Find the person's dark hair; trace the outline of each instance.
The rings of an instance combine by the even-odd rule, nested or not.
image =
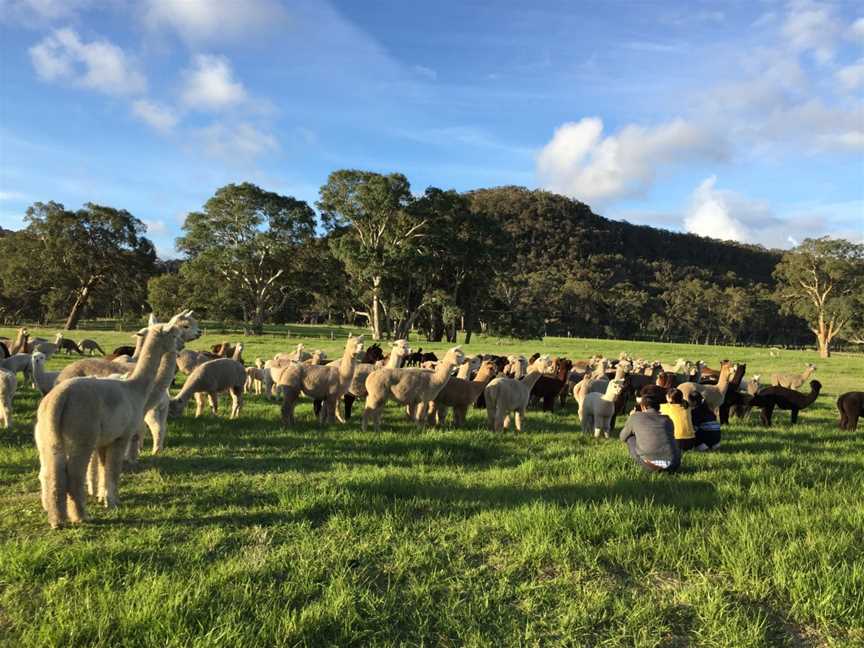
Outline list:
[[[660,402],[658,398],[652,394],[641,396],[641,403],[646,409],[650,408],[659,411],[660,407]]]
[[[682,391],[676,388],[670,388],[666,394],[668,403],[674,404],[683,405],[684,399]]]
[[[671,373],[665,372],[661,372],[658,376],[656,382],[657,385],[664,388],[668,388],[672,387],[673,377]]]
[[[694,408],[702,404],[704,399],[701,393],[695,390],[690,396],[690,401]]]

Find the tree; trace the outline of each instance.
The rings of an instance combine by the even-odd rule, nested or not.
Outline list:
[[[353,280],[356,297],[367,309],[357,313],[366,317],[371,327],[374,340],[381,340],[388,318],[388,305],[396,306],[391,299],[394,295],[388,288],[387,281],[399,281],[410,277],[410,267],[421,255],[420,244],[426,236],[426,219],[415,215],[408,209],[413,201],[408,180],[404,175],[396,173],[385,176],[377,173],[357,170],[341,170],[331,173],[326,184],[321,187],[318,205],[325,226],[333,235],[331,239],[334,256],[343,262],[347,273]],[[404,309],[418,310],[423,304],[403,299],[399,305]],[[403,311],[405,321],[411,320],[411,314]]]
[[[17,291],[24,298],[36,291],[41,295],[41,303],[53,313],[68,313],[65,325],[66,330],[75,329],[85,308],[95,300],[112,301],[112,294],[144,283],[153,272],[156,255],[152,243],[144,237],[145,225],[127,211],[89,203],[76,212],[66,210],[62,204],[37,202],[28,209],[25,217],[26,229],[18,233],[17,245],[3,249],[7,258],[1,274],[4,284],[11,282],[13,299]]]
[[[283,308],[288,300],[302,290],[302,278],[308,267],[309,260],[305,247],[315,236],[315,214],[306,202],[264,190],[250,183],[228,185],[217,190],[200,211],[188,214],[183,225],[184,235],[177,239],[177,248],[187,254],[189,259],[181,269],[182,276],[197,288],[219,296],[218,307],[224,310],[238,309],[252,332],[261,334],[264,321]]]
[[[829,357],[831,341],[864,310],[864,245],[845,240],[823,237],[816,239],[808,239],[792,250],[784,254],[774,271],[774,276],[778,282],[777,298],[782,311],[803,317],[810,325],[811,331],[816,335],[820,357]]]

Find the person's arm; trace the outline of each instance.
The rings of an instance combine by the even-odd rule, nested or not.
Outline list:
[[[632,420],[633,422],[633,415],[631,414],[624,426],[619,434],[619,438],[622,442],[626,442],[628,438],[634,434]]]

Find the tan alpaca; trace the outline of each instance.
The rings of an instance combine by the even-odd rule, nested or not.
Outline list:
[[[481,362],[479,369],[473,380],[469,380],[465,377],[460,378],[458,374],[449,380],[433,401],[429,405],[429,420],[439,426],[443,426],[446,422],[448,408],[453,407],[453,420],[455,428],[465,426],[469,407],[474,404],[490,382],[497,375],[497,366],[491,361]],[[461,366],[459,370],[471,364],[467,362]]]
[[[239,417],[243,402],[243,389],[246,379],[245,369],[242,364],[231,358],[218,358],[206,362],[196,367],[187,379],[178,395],[170,401],[169,410],[169,415],[173,417],[180,416],[185,408],[189,399],[194,395],[196,403],[196,418],[202,414],[209,398],[212,414],[216,415],[218,410],[218,394],[225,391],[229,391],[232,401],[232,408],[229,416],[233,419]]]
[[[804,371],[800,374],[788,374],[778,373],[772,374],[772,385],[785,387],[798,390],[812,375],[816,371],[816,366],[809,362],[805,367]]]
[[[45,395],[54,387],[60,372],[49,372],[45,370],[46,356],[42,353],[36,350],[31,357],[33,380],[41,394]]]
[[[476,355],[465,359],[465,360],[459,367],[454,378],[458,378],[462,380],[470,380],[473,374],[480,369],[483,363],[482,356]]]
[[[715,412],[715,415],[719,415],[719,407],[723,402],[728,389],[730,376],[733,371],[732,364],[726,360],[721,366],[719,379],[717,385],[704,385],[699,383],[691,382],[682,383],[678,388],[689,402],[691,394],[697,391],[701,393],[707,406]]]
[[[281,352],[276,354],[273,359],[277,362],[282,362],[286,361],[295,362],[302,362],[311,358],[310,354],[304,350],[305,347],[303,343],[299,343],[294,352]]]
[[[323,401],[318,422],[322,424],[333,421],[334,417],[341,423],[345,422],[338,408],[338,402],[349,390],[354,374],[357,356],[363,351],[363,335],[357,337],[349,335],[338,367],[327,365],[308,365],[300,363],[294,363],[284,368],[280,374],[277,383],[283,389],[282,421],[284,425],[293,425],[295,421],[294,416],[294,408],[301,392],[313,399]]]
[[[10,345],[9,350],[11,356],[19,353],[26,353],[27,351],[29,337],[29,333],[27,327],[22,327],[17,330],[15,341]]]
[[[145,408],[162,356],[175,351],[179,341],[179,330],[170,323],[150,328],[138,363],[128,380],[81,378],[60,383],[44,397],[38,408],[35,437],[41,465],[42,501],[52,527],[62,526],[69,520],[80,523],[86,517],[85,492],[87,467],[94,450],[98,451],[102,486],[98,495],[107,507],[116,507],[118,503],[117,491],[122,462],[130,437],[140,428]],[[71,507],[67,511],[67,496]]]
[[[623,380],[615,379],[610,381],[604,393],[591,392],[585,395],[584,401],[580,408],[582,431],[589,434],[593,428],[594,436],[599,438],[602,432],[604,437],[609,438],[612,418],[615,412],[615,400],[623,388]]]
[[[487,421],[489,429],[494,431],[509,430],[511,411],[514,415],[516,431],[521,432],[523,428],[523,422],[531,391],[550,363],[549,356],[541,356],[529,367],[528,372],[522,380],[505,377],[497,377],[488,384],[484,390],[487,412]]]
[[[464,356],[459,345],[449,350],[434,371],[412,368],[389,369],[383,368],[373,372],[367,377],[365,385],[367,393],[366,403],[363,415],[362,427],[365,432],[370,418],[374,423],[376,431],[380,431],[380,423],[384,405],[391,398],[407,406],[414,421],[421,426],[426,425],[426,415],[429,402],[434,400],[451,377],[451,369],[462,363]]]
[[[265,377],[265,362],[261,357],[255,359],[255,366],[246,368],[246,381],[244,385],[244,393],[249,393],[254,391],[255,394],[260,396],[262,394]]]
[[[384,367],[379,367],[374,364],[368,363],[357,363],[355,367],[354,375],[348,392],[357,398],[364,398],[367,396],[366,385],[366,380],[371,373],[381,368],[396,369],[401,368],[407,355],[411,354],[411,350],[406,340],[401,339],[393,342],[388,360]]]
[[[12,418],[12,406],[13,398],[17,388],[17,379],[14,372],[0,368],[0,428],[7,429],[11,426]]]

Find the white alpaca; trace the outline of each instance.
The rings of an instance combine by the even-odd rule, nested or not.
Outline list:
[[[516,432],[521,432],[523,428],[523,423],[532,388],[543,374],[550,363],[549,356],[540,356],[530,367],[527,374],[521,380],[507,377],[498,377],[492,380],[486,387],[484,391],[487,411],[487,422],[489,429],[494,431],[509,430],[510,424],[510,413],[514,415]]]
[[[583,404],[580,408],[582,429],[586,433],[590,433],[593,427],[594,437],[600,437],[602,433],[607,439],[609,436],[612,418],[615,412],[615,400],[622,390],[623,381],[615,379],[609,382],[604,394],[590,392],[585,396]]]
[[[38,351],[33,353],[31,358],[33,379],[39,391],[45,395],[54,387],[60,372],[47,372],[44,367],[46,360],[46,356],[42,353]]]
[[[0,427],[5,429],[11,427],[12,405],[13,398],[17,387],[17,379],[15,373],[4,369],[0,368]]]
[[[95,449],[99,454],[100,486],[99,499],[109,507],[116,507],[118,503],[117,491],[123,458],[131,436],[140,428],[148,398],[163,354],[176,352],[180,331],[172,323],[150,327],[139,361],[128,380],[81,378],[60,383],[41,401],[37,414],[35,438],[40,457],[40,479],[42,486],[42,501],[52,527],[63,526],[68,520],[82,522],[86,517],[85,494],[87,466]],[[71,506],[67,510],[67,497]]]
[[[181,415],[190,397],[194,394],[196,402],[196,418],[202,414],[205,406],[206,398],[210,402],[212,413],[216,416],[218,408],[218,393],[229,390],[232,401],[232,408],[229,417],[233,419],[239,417],[243,402],[243,389],[246,379],[245,369],[242,364],[231,358],[218,358],[206,362],[196,367],[187,379],[178,395],[170,401],[169,410],[169,415],[175,417]]]

